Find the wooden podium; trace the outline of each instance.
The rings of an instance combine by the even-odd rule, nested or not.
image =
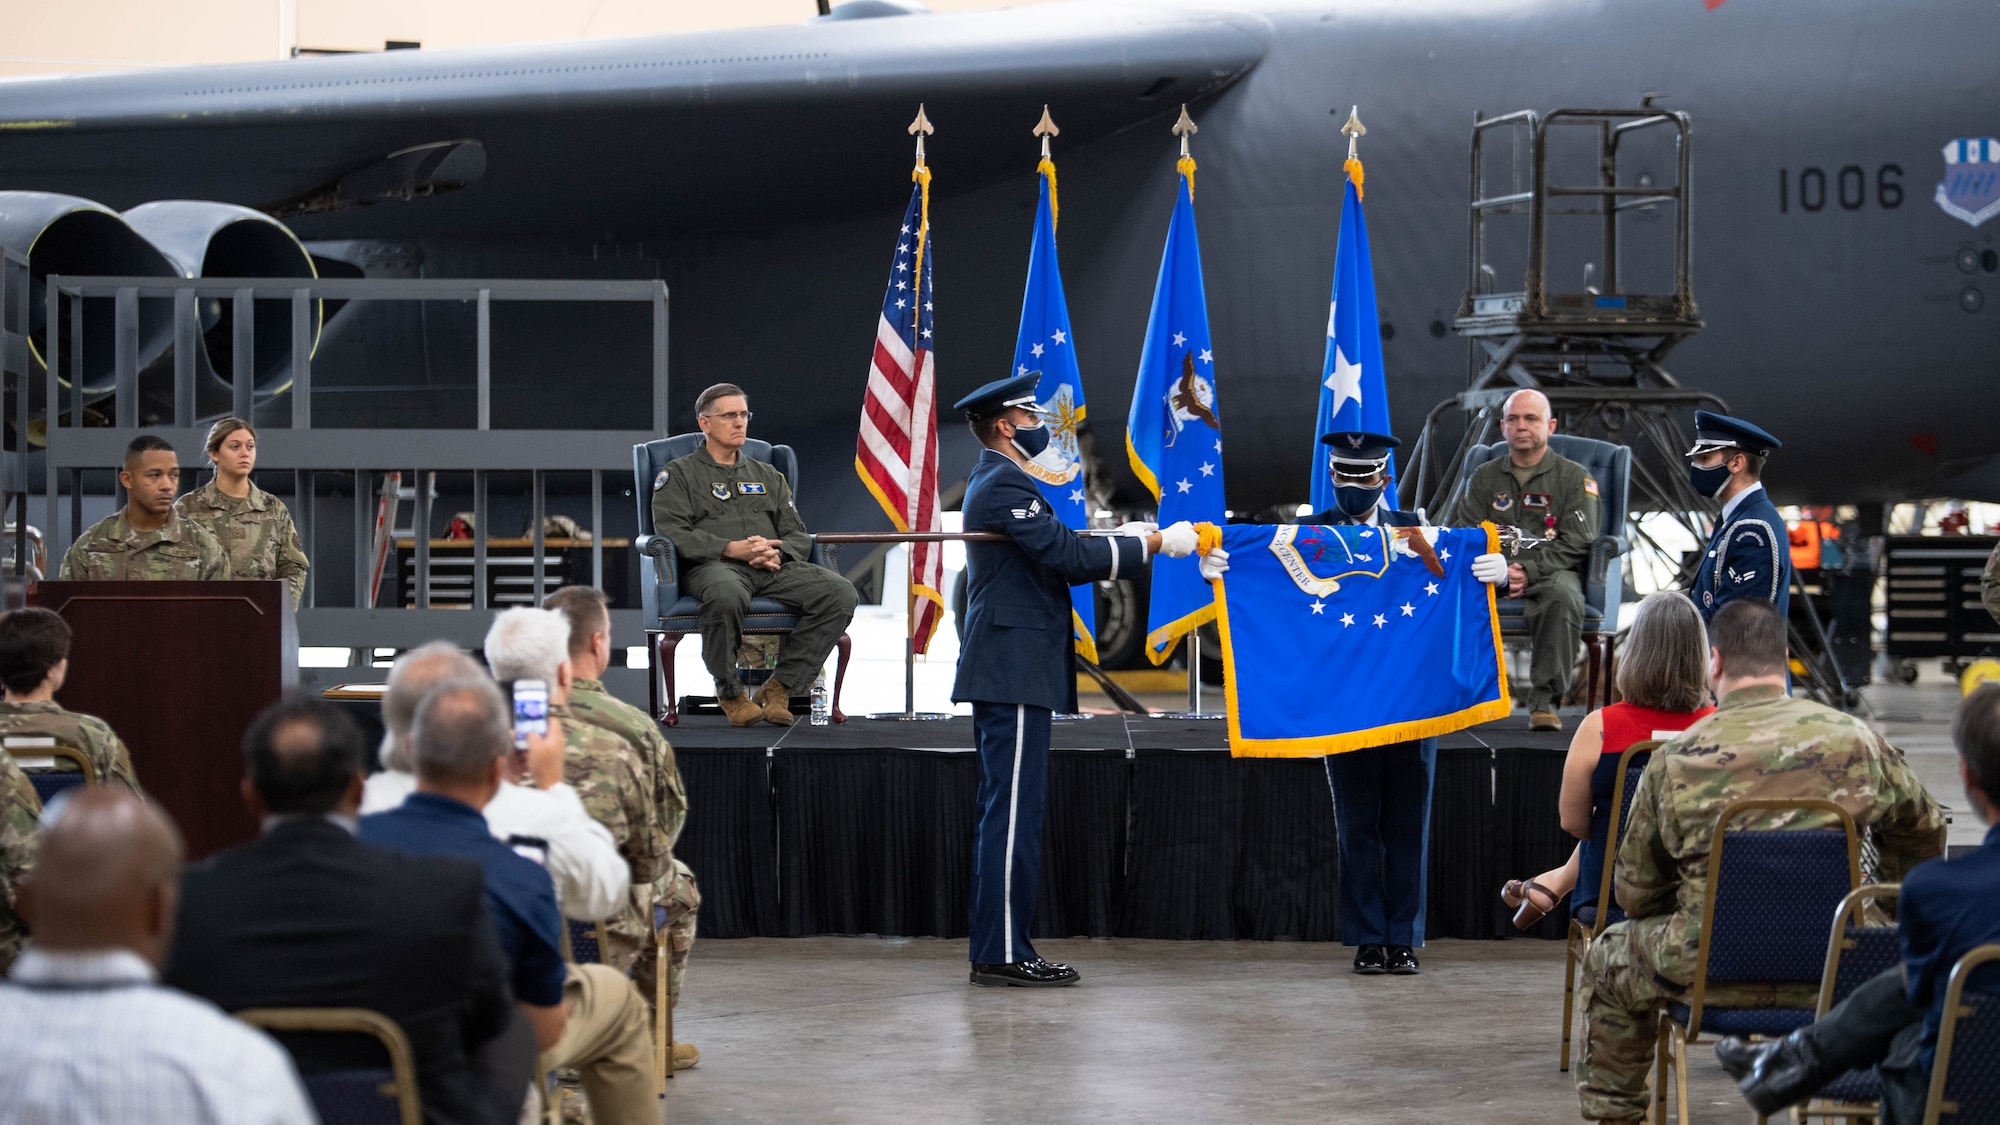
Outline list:
[[[137,777],[146,792],[170,813],[186,839],[190,859],[254,838],[259,829],[240,797],[240,782],[245,773],[241,738],[257,714],[299,683],[297,625],[285,583],[275,581],[40,582],[31,601],[62,615],[74,633],[66,682],[57,699],[66,708],[104,718],[129,747]]]

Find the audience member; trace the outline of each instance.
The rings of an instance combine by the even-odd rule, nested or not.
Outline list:
[[[249,479],[258,455],[255,429],[243,419],[228,416],[212,424],[205,443],[205,452],[216,473],[214,480],[177,500],[175,510],[181,518],[206,528],[216,539],[226,555],[228,568],[224,577],[247,580],[286,580],[295,610],[302,603],[309,564],[288,508],[277,498],[259,488]]]
[[[1775,1041],[1754,1044],[1733,1036],[1717,1043],[1716,1053],[1752,1105],[1764,1116],[1804,1100],[1847,1070],[1880,1067],[1882,1125],[1918,1125],[1923,1119],[1942,1019],[1947,980],[1956,961],[1980,944],[2000,942],[2000,797],[2000,695],[2000,685],[1987,684],[1962,700],[1955,718],[1953,736],[1968,802],[1988,830],[1980,849],[1956,859],[1923,863],[1904,878],[1896,907],[1903,963],[1866,982],[1814,1024]],[[1990,973],[1981,973],[1971,983],[1991,989]]]
[[[1716,613],[1709,628],[1711,678],[1719,704],[1716,712],[1655,751],[1632,802],[1627,833],[1617,855],[1616,898],[1629,917],[1606,928],[1583,960],[1584,1041],[1576,1075],[1583,1118],[1638,1123],[1647,1110],[1646,1080],[1653,1063],[1657,1013],[1668,1001],[1682,998],[1692,981],[1716,817],[1726,804],[1742,798],[1820,797],[1837,802],[1863,831],[1872,829],[1879,846],[1878,879],[1895,882],[1916,863],[1941,853],[1946,832],[1942,813],[1898,751],[1858,719],[1815,703],[1786,697],[1786,622],[1768,602],[1739,598]],[[1741,818],[1742,827],[1822,828],[1834,824],[1831,814],[1786,812]],[[1811,1007],[1817,986],[1759,990],[1756,1006]],[[1729,985],[1709,988],[1710,1004],[1730,1004]]]
[[[164,977],[230,1012],[252,1007],[357,1007],[379,1011],[401,1026],[413,1049],[427,1124],[514,1122],[522,1110],[535,1056],[534,1030],[514,1007],[476,864],[454,858],[415,856],[360,841],[353,836],[365,758],[364,739],[353,720],[323,700],[294,697],[268,707],[245,735],[245,800],[264,827],[259,840],[226,850],[190,867],[183,878],[178,931]],[[378,1065],[380,1056],[340,1037],[285,1037],[304,1071]]]
[[[0,752],[0,973],[5,973],[27,942],[27,931],[17,912],[16,893],[35,860],[41,805],[29,779],[8,753]]]
[[[1514,924],[1519,930],[1531,927],[1575,889],[1571,914],[1598,907],[1611,805],[1623,782],[1619,754],[1637,742],[1671,739],[1713,711],[1707,679],[1708,644],[1701,618],[1691,601],[1673,590],[1651,594],[1639,604],[1626,640],[1621,645],[1616,680],[1622,701],[1587,715],[1579,725],[1566,757],[1558,807],[1563,829],[1580,841],[1564,865],[1523,881],[1510,881],[1501,891],[1504,904],[1515,909]]]
[[[419,789],[397,809],[364,818],[359,829],[362,839],[417,854],[456,855],[482,864],[487,902],[504,957],[509,961],[515,1000],[536,1030],[541,1069],[572,1067],[579,1069],[594,1121],[627,1125],[658,1120],[646,1006],[625,975],[605,964],[564,966],[561,922],[548,873],[493,837],[479,811],[504,784],[513,742],[507,704],[493,683],[481,677],[439,684],[418,706],[410,744]]]
[[[105,721],[96,717],[67,710],[53,700],[66,678],[72,633],[67,623],[57,614],[45,608],[29,607],[0,614],[0,687],[4,687],[4,701],[0,701],[0,737],[36,737],[53,739],[56,745],[80,750],[90,761],[99,784],[120,784],[135,794],[143,795],[126,746]],[[56,769],[76,769],[67,759],[56,759]]]
[[[129,495],[125,507],[90,527],[68,548],[58,575],[64,581],[211,580],[229,577],[228,563],[220,544],[205,528],[179,517],[174,508],[179,479],[178,457],[170,444],[156,435],[142,434],[130,442],[117,480]]]
[[[569,623],[569,655],[573,676],[568,704],[572,721],[593,724],[621,737],[652,768],[659,819],[670,846],[677,842],[687,817],[688,801],[673,749],[651,716],[607,692],[600,679],[611,658],[611,624],[605,594],[592,587],[570,586],[558,590],[545,601],[545,607],[561,612]],[[670,949],[671,998],[677,1004],[696,930],[700,896],[692,870],[677,857],[672,857],[654,887],[654,901],[666,908],[664,924]],[[654,997],[655,950],[650,946],[642,951],[633,974],[643,996]],[[693,1047],[676,1043],[676,1055],[687,1059]]]
[[[715,681],[719,704],[735,726],[750,726],[761,720],[785,726],[795,721],[788,707],[790,695],[808,692],[853,615],[858,598],[852,584],[836,572],[809,562],[812,540],[795,506],[790,485],[777,466],[743,455],[751,415],[744,392],[734,384],[720,383],[703,390],[695,404],[704,444],[661,470],[653,480],[651,507],[655,530],[673,543],[682,563],[682,588],[701,602],[702,657]],[[746,694],[735,665],[743,624],[752,597],[768,597],[797,611],[800,623],[784,638],[776,669],[753,698]]]
[[[495,677],[501,680],[536,679],[548,682],[551,720],[560,721],[567,747],[564,772],[592,817],[609,829],[628,866],[632,888],[621,908],[605,918],[610,947],[603,951],[606,962],[629,973],[640,951],[653,944],[653,885],[668,868],[672,848],[659,817],[653,771],[632,747],[602,728],[575,720],[566,706],[573,680],[568,655],[569,628],[563,615],[549,610],[518,608],[499,614],[484,640],[484,654]]]
[[[559,719],[551,719],[547,735],[527,735],[528,749],[511,753],[507,779],[482,811],[492,835],[546,866],[554,884],[558,905],[567,917],[594,922],[617,912],[626,900],[630,886],[629,871],[608,829],[590,817],[573,787],[564,781],[565,745]],[[367,778],[360,809],[364,815],[399,807],[417,787],[410,756],[411,731],[418,704],[439,682],[485,678],[485,669],[451,643],[439,641],[405,652],[392,666],[381,705],[385,730],[381,751],[385,769]]]
[[[176,887],[183,852],[178,834],[163,815],[126,791],[101,788],[70,793],[45,835],[37,868],[18,891],[22,911],[34,927],[36,943],[18,959],[0,995],[0,1121],[49,1125],[127,1123],[302,1125],[316,1120],[290,1059],[270,1038],[204,1002],[155,983],[174,928]]]

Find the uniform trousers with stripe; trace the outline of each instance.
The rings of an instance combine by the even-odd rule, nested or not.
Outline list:
[[[1324,759],[1335,808],[1339,858],[1339,916],[1343,945],[1381,944],[1420,947],[1425,943],[1429,823],[1436,754],[1436,739],[1425,739],[1331,755]]]
[[[975,964],[1009,964],[1037,958],[1028,938],[1039,885],[1052,711],[1032,705],[973,702],[975,737],[981,772],[969,908],[970,961]]]

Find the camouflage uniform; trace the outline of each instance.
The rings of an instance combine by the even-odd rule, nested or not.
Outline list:
[[[619,736],[646,764],[652,774],[656,814],[669,848],[677,842],[689,811],[685,788],[672,748],[653,719],[639,709],[607,693],[599,680],[580,678],[573,681],[567,709],[574,719]],[[671,994],[677,1003],[685,976],[686,964],[696,932],[700,896],[693,873],[683,861],[673,857],[653,884],[654,902],[666,908],[664,923],[670,947]],[[650,1002],[655,994],[656,951],[650,944],[640,954],[632,974],[641,992]]]
[[[602,728],[577,719],[567,705],[550,705],[549,714],[561,720],[566,746],[565,780],[575,788],[586,811],[608,829],[630,870],[631,886],[624,908],[606,922],[611,947],[604,951],[604,962],[628,973],[639,955],[653,944],[652,910],[655,885],[671,867],[671,840],[661,827],[651,767],[621,738]]]
[[[1537,545],[1510,551],[1507,562],[1523,566],[1527,583],[1523,607],[1533,647],[1527,701],[1530,711],[1555,711],[1568,690],[1580,640],[1584,602],[1581,568],[1600,529],[1599,485],[1582,466],[1549,449],[1521,483],[1510,457],[1504,454],[1474,469],[1450,522],[1455,526],[1473,527],[1484,521],[1517,528],[1523,541],[1537,541]]]
[[[1657,1013],[1667,1001],[1680,999],[1693,979],[1715,821],[1725,804],[1744,798],[1824,797],[1841,805],[1863,831],[1873,828],[1880,849],[1875,881],[1896,882],[1917,862],[1942,853],[1946,834],[1942,812],[1896,749],[1856,719],[1807,700],[1787,698],[1777,686],[1753,686],[1730,692],[1714,713],[1656,751],[1635,794],[1617,861],[1615,894],[1630,918],[1608,927],[1583,960],[1584,1044],[1575,1074],[1584,1118],[1617,1121],[1641,1119],[1648,1105],[1646,1082],[1653,1060]],[[1721,1006],[1813,1006],[1818,986],[1711,986],[1708,1002]],[[1735,823],[1749,828],[1834,826],[1826,813],[1759,818],[1754,813]]]
[[[295,610],[301,605],[309,563],[287,507],[280,500],[251,483],[248,495],[241,499],[229,496],[214,481],[178,499],[174,509],[181,518],[203,526],[217,539],[228,559],[227,577],[243,580],[288,580]]]
[[[6,754],[0,754],[0,973],[5,973],[27,942],[26,928],[14,911],[14,892],[22,877],[34,864],[37,842],[37,824],[41,809],[39,800],[24,772]]]
[[[105,721],[94,716],[68,711],[53,701],[17,702],[0,702],[0,737],[16,736],[51,737],[57,745],[78,749],[91,761],[98,784],[122,784],[137,796],[144,796],[135,774],[127,747]],[[70,762],[58,760],[57,769],[73,768]]]
[[[170,512],[164,526],[152,532],[135,532],[122,509],[91,527],[68,548],[58,574],[61,581],[217,580],[229,577],[228,561],[219,543],[207,530]]]
[[[1990,554],[1982,572],[1980,587],[1983,604],[1990,615],[2000,622],[2000,544],[1996,544],[1994,551]]]

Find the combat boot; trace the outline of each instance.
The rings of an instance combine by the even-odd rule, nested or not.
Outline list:
[[[747,727],[755,724],[764,718],[764,710],[746,694],[740,693],[730,696],[720,696],[717,702],[734,727]]]
[[[761,717],[772,724],[788,726],[793,724],[795,717],[788,709],[789,691],[773,676],[760,687],[753,701],[761,710]]]
[[[1543,711],[1539,710],[1532,712],[1530,729],[1534,731],[1559,732],[1562,728],[1561,720],[1558,714],[1552,710]]]

